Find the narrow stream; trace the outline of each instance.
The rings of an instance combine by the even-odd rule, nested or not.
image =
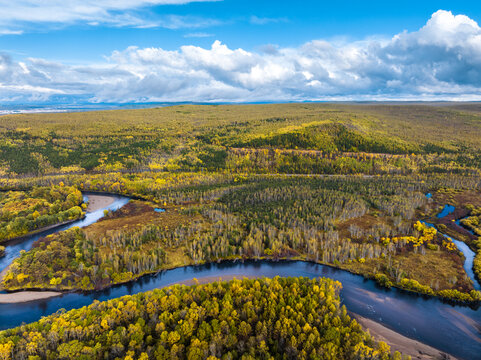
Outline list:
[[[473,282],[473,287],[477,290],[481,290],[481,285],[478,281],[475,275],[473,268],[474,260],[476,253],[471,250],[468,245],[462,241],[457,240],[443,233],[438,230],[438,232],[444,236],[445,238],[451,240],[455,244],[459,251],[463,253],[465,257],[465,261],[463,266],[468,276]],[[446,204],[443,209],[436,217],[440,219],[451,214],[455,211],[455,207],[451,205]],[[434,224],[424,222],[427,226],[435,228]],[[455,223],[462,227],[460,221],[463,219],[458,219]]]
[[[459,251],[463,253],[465,257],[465,261],[463,266],[468,276],[473,282],[473,287],[477,290],[481,290],[481,285],[477,280],[473,268],[474,258],[476,254],[463,242],[455,239],[447,235],[442,233],[437,231],[442,234],[446,239],[449,239],[455,244]],[[428,226],[435,228],[435,227],[432,223],[422,222]]]

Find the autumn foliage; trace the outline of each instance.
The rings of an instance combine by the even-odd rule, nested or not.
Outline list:
[[[339,298],[340,283],[328,279],[278,278],[271,279],[244,279],[190,286],[176,286],[102,302],[97,301],[87,307],[62,314],[51,315],[35,323],[0,332],[0,359],[44,358],[49,359],[247,359],[374,359],[378,360],[401,359],[400,353],[391,354],[389,347],[384,342],[377,343],[348,315]]]

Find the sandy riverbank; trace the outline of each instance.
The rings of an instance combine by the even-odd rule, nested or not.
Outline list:
[[[63,294],[59,292],[47,291],[22,291],[20,292],[8,293],[4,294],[0,294],[0,304],[15,303],[22,303],[32,301],[45,299],[55,297]]]
[[[393,351],[398,351],[405,355],[410,355],[413,360],[417,359],[420,360],[456,360],[456,358],[421,342],[406,337],[374,321],[363,317],[355,313],[351,313],[352,317],[354,317],[365,330],[369,330],[370,333],[376,341],[384,341],[390,346]]]
[[[14,292],[10,293],[0,294],[0,304],[15,303],[22,303],[32,301],[45,299],[61,295],[63,294],[59,292],[49,291],[21,291],[19,292]],[[11,267],[9,266],[3,270],[0,274],[0,283],[9,269]],[[1,284],[0,287],[1,290]]]
[[[100,209],[107,207],[112,204],[115,200],[114,198],[110,196],[100,195],[88,195],[88,203],[87,212],[93,212]]]

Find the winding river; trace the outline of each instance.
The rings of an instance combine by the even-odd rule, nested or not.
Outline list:
[[[343,286],[341,293],[342,302],[350,311],[378,322],[405,336],[415,339],[462,359],[481,359],[481,311],[464,306],[455,306],[437,299],[420,296],[396,289],[387,289],[379,287],[375,282],[347,272],[322,265],[299,261],[254,261],[236,262],[230,261],[199,266],[190,266],[164,271],[158,274],[141,278],[137,281],[113,287],[109,289],[87,293],[68,293],[58,297],[24,303],[0,304],[0,329],[4,329],[35,321],[41,317],[54,313],[60,309],[72,309],[88,305],[95,300],[101,301],[145,291],[196,278],[212,277],[247,276],[285,276],[328,277],[342,282]],[[0,270],[8,265],[19,253],[21,249],[29,250],[33,241],[46,234],[39,234],[20,243],[7,246],[7,258],[0,260]],[[64,228],[56,228],[53,232],[74,226],[85,226],[94,222],[103,216],[103,208],[93,213],[89,213],[85,219],[70,224]],[[128,202],[128,198],[117,196],[115,201],[108,209],[119,208]]]
[[[12,240],[2,244],[6,247],[6,253],[4,257],[0,258],[0,272],[9,266],[15,258],[16,258],[20,255],[20,251],[24,250],[27,251],[31,249],[33,243],[40,238],[57,232],[66,230],[73,227],[85,227],[94,223],[104,216],[103,210],[107,210],[114,211],[128,203],[130,199],[126,197],[113,195],[109,195],[114,201],[108,206],[92,212],[88,212],[84,218],[65,225],[55,227],[48,230],[37,233],[31,236],[21,238],[16,240]],[[84,202],[88,201],[89,193],[84,193]],[[4,323],[0,322],[0,328]]]

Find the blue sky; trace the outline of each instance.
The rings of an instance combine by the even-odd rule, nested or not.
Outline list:
[[[477,23],[481,18],[481,3],[472,1],[409,1],[397,2],[375,1],[262,1],[240,0],[206,1],[170,0],[0,0],[0,103],[45,101],[55,97],[88,99],[92,101],[270,101],[398,99],[431,99],[477,100],[481,84],[481,32]]]

